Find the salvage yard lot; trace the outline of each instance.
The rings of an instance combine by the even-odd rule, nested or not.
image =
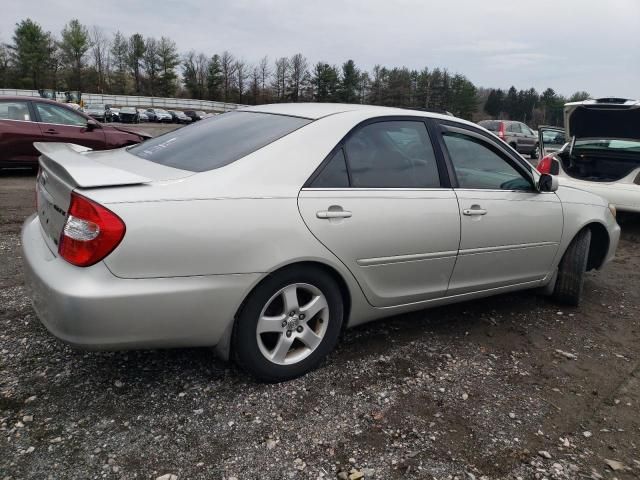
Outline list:
[[[194,349],[103,353],[75,351],[53,338],[36,319],[23,286],[19,234],[21,223],[33,211],[33,176],[24,172],[0,173],[0,478],[155,478],[168,473],[181,478],[338,478],[341,473],[363,473],[365,478],[537,478],[638,478],[640,467],[640,216],[621,218],[623,231],[617,257],[605,270],[587,275],[583,304],[578,308],[560,308],[530,291],[403,315],[346,332],[338,349],[320,369],[300,379],[277,385],[256,384],[233,366],[217,360],[210,349]]]

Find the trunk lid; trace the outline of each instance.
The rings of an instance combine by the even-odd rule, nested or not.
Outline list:
[[[36,192],[38,215],[46,242],[53,253],[57,255],[60,237],[63,230],[73,190],[81,189],[84,195],[96,189],[125,186],[144,186],[154,182],[178,179],[192,175],[194,173],[156,164],[131,155],[124,149],[111,151],[93,152],[86,148],[75,144],[35,142],[34,146],[40,153],[40,169],[36,183]]]
[[[566,104],[564,109],[565,127],[568,137],[585,138],[640,140],[640,102],[628,100],[607,98]]]

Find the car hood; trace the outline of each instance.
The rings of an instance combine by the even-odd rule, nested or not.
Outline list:
[[[152,138],[153,137],[149,134],[145,132],[139,130],[133,129],[129,129],[118,126],[114,126],[112,125],[110,126],[104,126],[102,127],[106,130],[115,130],[126,133],[137,135],[146,139],[148,138]]]
[[[629,106],[625,105],[569,105],[565,106],[565,128],[569,137],[584,138],[615,139],[640,140],[640,105]]]

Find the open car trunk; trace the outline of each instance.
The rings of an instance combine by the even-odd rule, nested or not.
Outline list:
[[[569,176],[582,180],[600,182],[614,182],[632,176],[631,181],[640,185],[640,155],[635,156],[627,155],[616,155],[609,152],[600,152],[580,151],[574,150],[572,155],[568,149],[559,154],[558,156],[562,163],[563,169]]]

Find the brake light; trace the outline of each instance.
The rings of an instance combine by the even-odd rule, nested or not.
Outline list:
[[[539,162],[536,168],[540,173],[547,174],[551,174],[551,171],[553,159],[552,156],[548,155],[548,156],[543,157]]]
[[[498,137],[503,140],[505,139],[505,124],[504,122],[500,122],[499,125],[498,133]]]
[[[103,259],[116,248],[124,236],[126,228],[124,222],[114,213],[97,203],[75,192],[72,192],[70,205],[59,245],[59,253],[62,258],[76,266],[85,267],[95,264]]]

